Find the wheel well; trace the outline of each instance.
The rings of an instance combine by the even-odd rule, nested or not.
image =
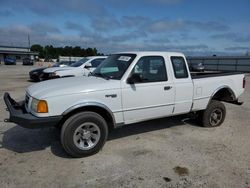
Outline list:
[[[98,114],[104,118],[107,123],[109,131],[110,129],[111,131],[114,127],[115,123],[114,121],[115,121],[111,114],[105,109],[101,107],[95,106],[83,106],[85,107],[80,107],[71,111],[65,115],[64,114],[63,118],[60,123],[60,125],[61,127],[66,120],[67,119],[74,114],[79,113],[77,112],[89,111],[94,112]]]
[[[235,100],[235,96],[233,92],[230,88],[222,88],[213,95],[212,100],[224,101],[226,102],[233,101]]]

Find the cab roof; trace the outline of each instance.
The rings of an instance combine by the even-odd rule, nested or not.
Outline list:
[[[147,55],[157,55],[172,56],[184,56],[184,54],[179,52],[174,52],[158,51],[126,51],[128,52],[124,52],[114,53],[117,54],[134,54],[142,56]]]

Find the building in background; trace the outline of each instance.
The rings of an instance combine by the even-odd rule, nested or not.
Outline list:
[[[0,46],[0,62],[3,63],[5,58],[10,58],[15,59],[17,63],[20,62],[22,62],[24,58],[29,58],[33,60],[37,58],[39,53],[30,51],[30,48],[26,47],[22,47],[8,46]]]

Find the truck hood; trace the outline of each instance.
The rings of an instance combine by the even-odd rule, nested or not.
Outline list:
[[[27,88],[27,93],[31,96],[38,99],[45,99],[51,97],[66,95],[72,94],[76,94],[90,92],[105,90],[116,89],[120,88],[120,81],[118,80],[107,80],[103,78],[91,76],[90,77],[84,76],[82,77],[74,77],[58,79],[45,81],[38,83],[32,85]]]
[[[76,67],[70,67],[64,66],[66,67],[55,67],[47,68],[42,72],[47,73],[52,73],[57,71],[72,70],[78,68]]]

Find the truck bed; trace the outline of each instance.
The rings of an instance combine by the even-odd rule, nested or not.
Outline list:
[[[205,78],[212,77],[227,76],[240,74],[244,74],[241,72],[230,72],[214,71],[208,71],[206,72],[191,72],[191,75],[192,79],[196,79]]]
[[[191,74],[193,81],[194,90],[193,97],[193,107],[192,109],[197,111],[200,110],[205,109],[211,98],[216,92],[223,88],[227,88],[231,94],[233,98],[237,99],[243,92],[244,91],[243,84],[244,75],[243,73],[235,72],[206,72],[202,73],[191,73]]]

